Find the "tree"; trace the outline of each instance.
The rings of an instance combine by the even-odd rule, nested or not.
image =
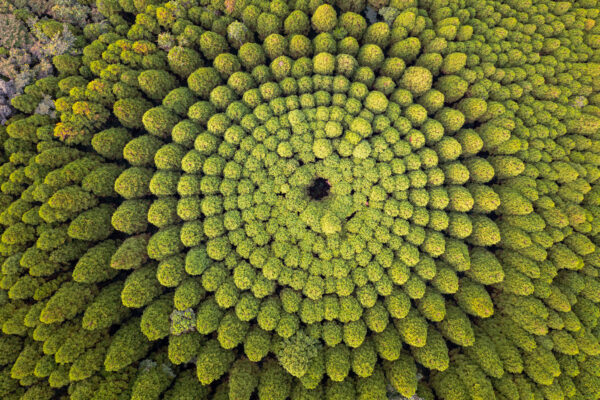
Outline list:
[[[288,339],[286,339],[281,343],[280,347],[276,352],[279,362],[286,371],[292,375],[299,378],[305,375],[309,367],[312,358],[316,357],[319,350],[317,343],[317,341],[300,331]]]
[[[96,291],[95,287],[86,284],[73,282],[67,282],[61,286],[59,290],[53,295],[42,310],[40,316],[40,321],[47,324],[60,322],[71,319],[84,309],[89,301],[93,299]]]
[[[86,211],[80,214],[73,220],[69,226],[68,231],[69,236],[73,238],[88,241],[97,241],[106,239],[112,233],[113,229],[111,223],[111,216],[114,210],[112,206],[107,204],[103,204],[99,206]]]
[[[170,331],[170,318],[169,318],[172,308],[172,296],[168,295],[165,295],[158,298],[145,308],[140,321],[140,328],[142,332],[151,342],[168,336]]]
[[[94,283],[108,280],[116,276],[117,271],[110,267],[110,262],[111,258],[117,249],[117,243],[112,240],[107,240],[89,249],[78,261],[73,271],[73,281],[84,283]]]
[[[177,82],[176,78],[168,72],[163,70],[145,70],[138,75],[138,82],[140,87],[146,94],[150,98],[156,100],[162,100],[170,91],[176,88]]]
[[[258,387],[258,394],[259,398],[274,400],[283,400],[288,397],[291,390],[291,378],[277,362],[271,359],[267,359],[260,375]]]
[[[123,158],[123,150],[126,144],[132,139],[132,135],[127,129],[121,128],[111,128],[95,134],[92,139],[92,145],[95,151],[107,159],[118,160]]]
[[[253,363],[246,359],[239,359],[234,363],[230,372],[229,391],[229,397],[242,400],[249,400],[259,383],[259,370],[257,364]]]
[[[124,232],[128,234],[141,233],[146,231],[148,225],[147,216],[150,206],[150,201],[143,199],[134,199],[130,200],[127,200],[120,204],[113,214],[111,220],[112,226],[119,231]]]
[[[110,262],[111,268],[119,270],[120,269],[135,269],[141,267],[147,259],[146,247],[148,242],[148,235],[137,235],[135,236],[131,236],[124,240],[112,256]]]
[[[121,295],[122,302],[126,307],[135,308],[139,308],[147,305],[163,291],[162,287],[156,278],[156,268],[155,264],[149,264],[132,272],[125,281]]]
[[[445,341],[442,335],[433,327],[429,326],[427,334],[427,341],[424,347],[411,347],[412,354],[415,360],[427,368],[433,370],[444,371],[448,368],[450,361],[448,355],[448,349]]]
[[[80,381],[84,381],[92,376],[97,372],[104,368],[104,361],[109,343],[106,339],[99,342],[93,347],[89,348],[73,362],[69,371],[69,379],[74,382]]]
[[[462,278],[459,283],[459,290],[454,295],[458,305],[466,312],[472,315],[482,318],[490,317],[493,313],[493,303],[491,298],[484,286],[474,282],[467,278]]]
[[[242,342],[248,330],[249,326],[247,322],[239,320],[232,310],[224,315],[220,322],[217,332],[217,338],[221,346],[225,349],[233,349]]]
[[[234,353],[230,351],[221,348],[218,342],[214,339],[206,342],[201,349],[196,363],[197,369],[197,375],[198,379],[202,384],[206,385],[216,380],[221,376],[228,371],[234,359]]]
[[[427,322],[416,309],[411,309],[406,317],[402,319],[394,319],[394,324],[403,341],[408,344],[415,347],[421,347],[425,345],[427,338]]]
[[[151,359],[143,360],[140,364],[141,369],[133,383],[131,394],[131,399],[156,399],[160,398],[162,393],[170,386],[176,375],[166,362],[167,361],[164,353],[159,353],[155,360]]]
[[[206,400],[211,392],[210,386],[205,386],[200,383],[194,374],[193,370],[187,369],[177,376],[172,386],[164,395],[166,400],[174,400],[178,399],[185,400],[190,400],[195,399]]]
[[[334,347],[331,347],[327,349],[325,354],[327,375],[334,381],[340,382],[346,378],[351,368],[351,353],[347,346],[343,344],[339,344]]]
[[[403,352],[397,360],[393,361],[386,361],[384,364],[384,369],[388,379],[396,390],[405,397],[411,397],[416,393],[417,385],[417,375],[416,366],[412,358],[408,354]]]
[[[113,336],[104,361],[104,368],[108,371],[118,371],[122,370],[133,363],[143,358],[149,351],[151,344],[146,338],[140,329],[140,318],[132,318],[122,325],[119,329]]]
[[[368,340],[359,347],[352,350],[352,369],[355,374],[360,377],[368,377],[372,375],[375,369],[377,361],[377,353],[374,345],[371,340]]]
[[[145,112],[151,107],[151,103],[146,100],[139,98],[126,98],[124,99],[120,99],[115,102],[113,108],[113,112],[120,122],[125,128],[143,128],[142,119]]]
[[[202,336],[191,332],[178,335],[174,334],[169,336],[168,355],[171,362],[176,365],[184,364],[192,360],[196,355],[200,349],[203,343]]]
[[[461,346],[472,346],[475,340],[473,330],[470,321],[464,312],[458,307],[451,305],[447,305],[447,310],[445,319],[437,325],[442,335],[452,342]]]

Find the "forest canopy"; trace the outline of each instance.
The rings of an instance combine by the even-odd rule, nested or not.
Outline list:
[[[213,399],[218,400],[379,400],[411,398],[421,400],[600,400],[600,105],[600,3],[596,0],[171,0],[7,0],[0,3],[0,371],[0,398],[7,400],[159,400]]]

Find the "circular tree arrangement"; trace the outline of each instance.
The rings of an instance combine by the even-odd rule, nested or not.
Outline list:
[[[55,56],[56,76],[39,80],[12,102],[19,111],[2,130],[1,205],[1,282],[0,394],[3,399],[314,399],[539,400],[600,398],[600,188],[600,11],[597,0],[572,1],[322,0],[98,0],[95,4],[108,21],[86,26],[78,37],[86,43],[81,56]],[[29,103],[45,96],[54,97],[58,118],[33,114]]]

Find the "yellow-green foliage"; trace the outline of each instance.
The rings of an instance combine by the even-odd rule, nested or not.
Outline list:
[[[553,1],[275,0],[97,0],[95,5],[106,20],[71,31],[81,54],[66,55],[50,37],[37,52],[53,59],[54,69],[14,97],[20,64],[6,62],[4,93],[18,112],[0,130],[0,396],[4,399],[299,399],[382,400],[401,397],[431,400],[510,399],[600,399],[600,196],[600,16],[598,0]],[[47,10],[6,5],[2,15],[26,21],[32,12],[49,16],[33,35],[61,33],[64,13],[77,14],[84,4],[60,0]],[[15,60],[18,52],[5,46],[2,51]]]

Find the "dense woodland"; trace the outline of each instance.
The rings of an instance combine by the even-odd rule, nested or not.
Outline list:
[[[0,0],[0,398],[4,400],[199,400],[390,400],[600,400],[600,181],[600,0],[483,0]]]

